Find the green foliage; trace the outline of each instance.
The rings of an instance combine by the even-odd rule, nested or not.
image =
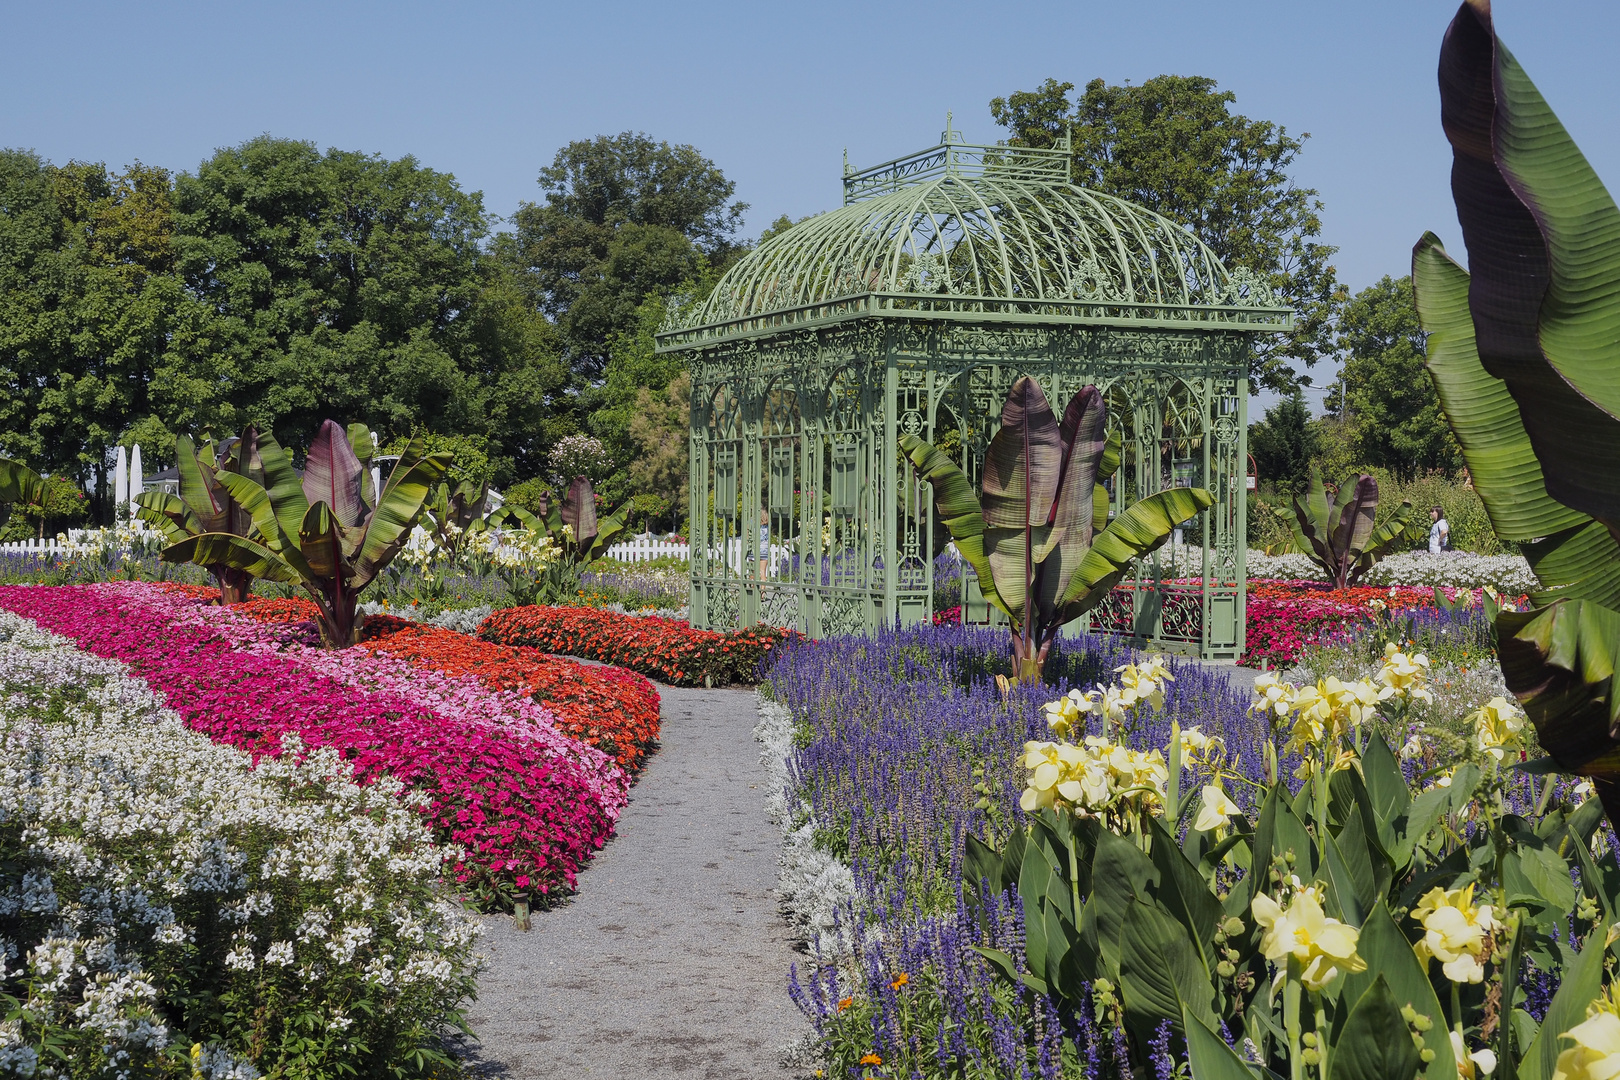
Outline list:
[[[1288,174],[1307,137],[1291,137],[1284,127],[1231,112],[1235,94],[1218,90],[1210,78],[1161,75],[1139,85],[1111,86],[1095,78],[1072,100],[1073,83],[1048,79],[1035,91],[1020,91],[989,103],[993,118],[1009,131],[1011,144],[1048,148],[1072,129],[1075,183],[1138,203],[1188,227],[1215,251],[1229,270],[1245,266],[1266,281],[1297,313],[1296,330],[1275,343],[1260,341],[1254,376],[1260,385],[1280,391],[1293,387],[1296,362],[1309,366],[1332,351],[1331,324],[1342,289],[1328,260],[1337,249],[1319,242],[1322,204],[1315,190],[1298,186]]]
[[[1296,387],[1292,393],[1284,397],[1268,409],[1263,419],[1252,424],[1249,433],[1249,449],[1254,458],[1260,482],[1290,493],[1297,492],[1305,483],[1310,466],[1321,454],[1321,436],[1313,422],[1302,392]]]
[[[1614,343],[1620,316],[1614,297],[1620,278],[1620,210],[1520,65],[1496,37],[1489,10],[1465,5],[1448,30],[1439,63],[1442,106],[1454,152],[1454,191],[1474,276],[1449,259],[1434,234],[1426,234],[1413,249],[1413,276],[1424,327],[1430,331],[1428,370],[1498,536],[1521,543],[1543,589],[1531,595],[1532,610],[1497,615],[1498,646],[1507,686],[1520,700],[1557,768],[1593,775],[1612,822],[1620,811],[1614,784],[1620,773],[1620,744],[1612,736],[1620,710],[1614,675],[1620,656],[1620,469],[1620,391],[1616,391]]]
[[[976,496],[966,475],[937,447],[909,434],[898,443],[920,476],[933,486],[938,517],[949,531],[963,560],[973,567],[984,598],[1008,616],[1019,681],[1036,682],[1060,627],[1097,606],[1137,559],[1163,544],[1177,525],[1212,505],[1213,497],[1203,489],[1177,488],[1144,497],[1109,522],[1105,482],[1120,465],[1119,435],[1106,436],[1106,406],[1095,386],[1084,387],[1070,399],[1060,424],[1038,383],[1023,375],[1012,385],[982,467],[981,494]]]
[[[1311,466],[1307,490],[1293,499],[1294,547],[1314,559],[1337,589],[1356,584],[1366,571],[1384,556],[1405,544],[1404,534],[1414,516],[1411,502],[1403,502],[1381,522],[1376,520],[1380,489],[1375,478],[1367,474],[1343,480],[1331,498],[1315,465]]]
[[[373,447],[363,425],[352,425],[347,435],[331,420],[324,422],[307,454],[302,479],[294,475],[283,454],[265,457],[263,482],[235,472],[221,471],[215,477],[252,518],[252,538],[226,532],[206,532],[169,545],[162,554],[165,561],[227,566],[254,576],[301,586],[317,606],[322,643],[329,648],[350,647],[358,640],[357,602],[360,595],[404,547],[434,485],[447,473],[452,461],[447,453],[429,454],[414,440],[396,463],[381,492],[374,492],[369,470]]]
[[[659,142],[644,134],[627,132],[568,143],[538,176],[545,202],[522,204],[514,217],[516,229],[508,254],[531,284],[542,310],[555,320],[565,339],[569,361],[576,374],[592,382],[603,376],[614,337],[635,332],[648,297],[664,296],[720,267],[736,250],[733,238],[747,204],[731,201],[736,186],[693,147]]]
[[[10,343],[0,377],[0,446],[97,490],[101,506],[107,503],[106,451],[119,443],[165,448],[174,433],[204,435],[256,423],[301,445],[328,411],[351,414],[387,437],[455,431],[482,440],[495,482],[538,469],[567,376],[556,331],[535,306],[511,261],[484,249],[490,222],[477,195],[408,157],[397,160],[263,137],[217,152],[189,175],[136,166],[117,174],[96,163],[55,166],[25,151],[0,152],[0,296],[0,337]]]
[[[629,466],[629,480],[634,490],[659,499],[679,517],[687,512],[690,495],[688,481],[690,464],[689,445],[691,380],[685,372],[681,372],[660,394],[645,388],[638,391],[636,414],[631,420],[630,433],[637,451]]]
[[[554,494],[553,486],[543,479],[533,478],[513,485],[503,492],[503,506],[520,509],[535,517],[544,517],[550,500]]]
[[[1387,276],[1350,298],[1340,313],[1336,341],[1345,359],[1340,378],[1330,389],[1326,400],[1331,407],[1344,401],[1359,463],[1381,467],[1406,480],[1427,472],[1455,473],[1461,462],[1456,442],[1445,422],[1432,383],[1424,377],[1425,337],[1415,304],[1410,276],[1394,279]]]
[[[1556,1036],[1579,1020],[1601,986],[1607,906],[1620,875],[1611,844],[1591,853],[1599,803],[1556,804],[1549,784],[1540,805],[1551,812],[1533,822],[1509,813],[1502,800],[1508,787],[1523,784],[1487,756],[1449,770],[1449,786],[1411,787],[1383,737],[1343,726],[1326,732],[1313,760],[1354,760],[1352,768],[1313,771],[1297,793],[1274,781],[1248,814],[1234,813],[1221,829],[1192,827],[1205,796],[1169,786],[1162,817],[1112,818],[1039,808],[998,847],[968,836],[962,858],[969,907],[982,903],[975,882],[1018,891],[1024,915],[1024,956],[978,947],[1009,988],[1050,995],[1066,1010],[1096,1009],[1099,1021],[1122,1022],[1130,1056],[1145,1059],[1149,1040],[1164,1022],[1186,1040],[1193,1078],[1250,1076],[1210,1033],[1219,1021],[1278,1075],[1320,1058],[1329,1077],[1457,1077],[1449,1028],[1455,1026],[1469,1052],[1484,1044],[1521,1075],[1548,1075]],[[1440,964],[1413,948],[1433,928],[1424,921],[1437,896],[1443,901],[1490,905],[1501,926],[1491,961],[1512,981],[1528,958],[1540,971],[1563,974],[1565,988],[1540,1037],[1502,1016],[1479,983],[1431,980]],[[1280,918],[1306,919],[1307,908],[1348,928],[1353,949],[1336,975],[1313,989],[1306,966],[1287,952],[1315,949],[1326,924],[1300,934],[1282,930],[1280,951],[1267,940]],[[1184,760],[1172,729],[1169,771],[1219,769],[1219,762]],[[1388,728],[1404,729],[1406,704],[1397,698],[1381,706]],[[1578,954],[1547,933],[1554,926],[1587,937]],[[1581,868],[1581,892],[1570,883],[1577,862]],[[1518,1001],[1509,981],[1501,1001]]]

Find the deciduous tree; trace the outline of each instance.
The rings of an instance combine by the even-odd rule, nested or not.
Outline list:
[[[1332,351],[1331,321],[1341,292],[1330,258],[1337,249],[1320,242],[1322,204],[1316,190],[1299,186],[1289,172],[1309,135],[1293,136],[1282,126],[1233,112],[1234,95],[1206,77],[1162,75],[1138,85],[1113,86],[1095,78],[1073,99],[1074,84],[1049,79],[1034,91],[1020,91],[990,102],[992,117],[1008,131],[1010,144],[1045,148],[1072,131],[1075,183],[1138,203],[1185,226],[1214,250],[1229,270],[1243,266],[1262,276],[1296,312],[1297,328],[1286,337],[1260,342],[1256,378],[1261,385],[1281,392],[1293,386],[1299,364],[1308,367]]]

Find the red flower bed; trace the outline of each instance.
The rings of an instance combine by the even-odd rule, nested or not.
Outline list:
[[[619,765],[631,773],[639,769],[658,738],[660,727],[660,697],[649,681],[637,673],[613,666],[592,666],[548,656],[536,649],[507,646],[452,631],[386,615],[367,616],[360,646],[447,674],[470,675],[492,689],[516,691],[542,702],[557,716],[559,729],[613,756]]]
[[[623,615],[590,608],[533,606],[496,611],[479,628],[480,637],[503,644],[529,646],[547,652],[580,656],[626,667],[675,686],[753,682],[761,660],[794,632],[763,626],[726,633],[693,629],[685,620]]]
[[[558,729],[609,754],[628,772],[638,771],[659,734],[660,704],[658,694],[645,677],[619,667],[594,667],[546,655],[534,649],[510,647],[393,616],[378,614],[366,616],[360,647],[446,674],[471,676],[492,689],[519,692],[545,704],[558,719]],[[262,622],[289,622],[315,618],[318,609],[306,599],[254,598],[232,607]]]
[[[1240,663],[1257,668],[1263,660],[1272,666],[1295,664],[1301,653],[1323,630],[1336,630],[1353,623],[1372,619],[1376,609],[1375,600],[1391,612],[1434,605],[1433,589],[1358,587],[1336,590],[1325,582],[1264,580],[1249,581],[1246,604],[1246,651]]]

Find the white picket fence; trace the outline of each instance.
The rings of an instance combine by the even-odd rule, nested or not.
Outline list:
[[[66,546],[54,539],[44,540],[31,539],[29,540],[0,543],[0,553],[25,553],[51,555],[61,553],[67,550]]]
[[[608,557],[627,562],[642,562],[664,557],[674,557],[683,560],[690,560],[690,548],[688,544],[676,543],[658,540],[646,535],[637,535],[629,541],[611,545],[607,551]]]

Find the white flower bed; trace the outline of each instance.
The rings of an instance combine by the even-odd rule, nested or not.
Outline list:
[[[90,656],[11,613],[0,612],[0,976],[11,1018],[0,1025],[0,1076],[200,1075],[213,1079],[257,1077],[260,1070],[302,1075],[379,1074],[393,1064],[405,1075],[429,1073],[439,1053],[435,1037],[472,989],[476,924],[437,884],[446,852],[433,844],[396,783],[356,786],[334,751],[260,761],[192,732],[122,665]],[[420,1047],[429,1057],[404,1060]]]
[[[1477,589],[1488,585],[1505,594],[1517,596],[1538,588],[1536,579],[1525,559],[1518,555],[1483,555],[1461,552],[1449,552],[1439,555],[1407,552],[1388,556],[1368,570],[1358,584],[1383,587],[1394,586],[1468,588]],[[1246,562],[1249,578],[1262,578],[1321,580],[1323,576],[1320,567],[1305,554],[1270,555],[1251,549],[1247,553]]]
[[[835,912],[855,896],[855,881],[850,866],[814,844],[815,822],[809,819],[808,803],[790,806],[786,795],[790,787],[790,762],[794,747],[793,717],[789,709],[761,694],[757,696],[759,720],[752,734],[763,747],[760,760],[766,770],[769,790],[765,805],[767,816],[782,829],[783,839],[777,894],[796,927],[817,953],[826,956],[847,956],[852,952],[847,933],[837,933]]]

